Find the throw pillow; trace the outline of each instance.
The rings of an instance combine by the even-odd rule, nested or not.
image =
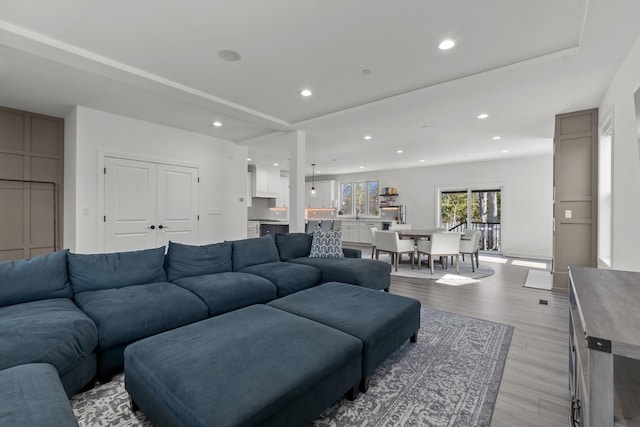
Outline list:
[[[314,230],[311,249],[309,257],[321,257],[334,258],[345,257],[342,250],[341,233],[341,228],[330,231]]]

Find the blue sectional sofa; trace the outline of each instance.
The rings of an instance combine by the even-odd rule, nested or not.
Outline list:
[[[31,363],[48,363],[56,369],[67,395],[71,396],[92,383],[96,376],[102,381],[109,380],[112,374],[122,370],[124,349],[130,344],[156,334],[255,304],[262,304],[331,281],[337,281],[379,290],[389,288],[391,268],[387,263],[360,258],[360,251],[344,249],[341,258],[315,258],[309,256],[313,237],[302,232],[197,246],[170,243],[165,253],[165,248],[105,254],[73,254],[65,250],[30,259],[0,264],[0,370]]]
[[[74,304],[73,293],[69,280],[67,266],[67,250],[20,261],[0,264],[0,369],[36,362],[48,363],[56,368],[66,391],[70,395],[78,391],[92,380],[96,373],[96,349],[98,342],[98,329],[92,319]]]

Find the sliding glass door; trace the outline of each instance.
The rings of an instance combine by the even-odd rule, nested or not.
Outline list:
[[[481,230],[480,251],[501,252],[501,214],[502,192],[501,188],[465,188],[463,189],[443,189],[439,191],[440,226],[449,230],[462,232],[468,229]]]

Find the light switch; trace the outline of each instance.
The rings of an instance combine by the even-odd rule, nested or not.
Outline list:
[[[222,213],[222,209],[218,208],[212,208],[208,210],[208,215],[221,215]]]
[[[90,214],[90,209],[86,207],[82,209],[82,215],[85,216],[89,216]]]
[[[572,210],[566,210],[565,209],[564,214],[565,219],[571,219],[572,217]]]

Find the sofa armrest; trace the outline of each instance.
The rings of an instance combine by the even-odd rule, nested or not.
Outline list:
[[[347,248],[343,248],[343,252],[345,256],[345,257],[352,258],[361,258],[362,256],[362,251],[358,249]]]

